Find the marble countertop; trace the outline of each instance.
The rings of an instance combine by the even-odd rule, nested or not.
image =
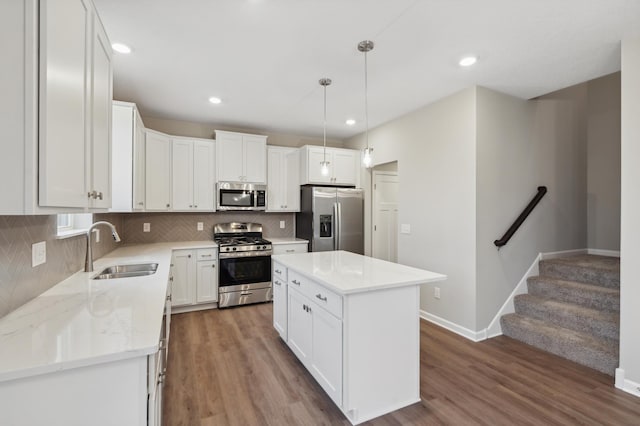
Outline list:
[[[211,241],[199,241],[123,246],[94,262],[94,272],[79,272],[59,283],[29,302],[0,319],[0,382],[68,369],[152,354],[158,350],[172,251],[176,249],[192,249],[218,247]],[[154,262],[159,264],[156,274],[147,276],[106,280],[92,280],[103,268],[117,264],[130,264]]]
[[[441,281],[447,279],[446,275],[381,260],[345,251],[328,251],[324,252],[316,252],[280,255],[271,256],[273,260],[341,294],[348,294]]]
[[[308,243],[308,240],[291,237],[285,238],[287,237],[264,237],[273,244],[289,244]]]

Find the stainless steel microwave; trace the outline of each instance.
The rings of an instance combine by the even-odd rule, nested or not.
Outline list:
[[[219,182],[217,185],[217,210],[266,210],[266,195],[267,191],[266,185],[246,183],[241,183]]]

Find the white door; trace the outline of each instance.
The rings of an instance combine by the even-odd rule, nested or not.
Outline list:
[[[359,171],[357,164],[358,159],[356,151],[346,150],[335,150],[333,156],[334,165],[333,170],[334,183],[339,184],[355,185],[357,180],[357,174]]]
[[[283,183],[284,152],[277,148],[268,147],[268,166],[267,195],[267,210],[272,211],[279,211],[284,209],[284,204],[283,196],[284,192]]]
[[[313,323],[312,328],[312,362],[311,369],[312,373],[316,379],[331,398],[338,406],[342,406],[342,355],[343,351],[342,342],[342,321],[338,319],[328,312],[321,308],[316,304],[312,304],[310,309],[312,314],[312,319]]]
[[[145,182],[146,210],[168,210],[171,206],[170,202],[171,198],[171,140],[168,136],[152,132],[146,132],[145,139]]]
[[[266,154],[266,138],[261,136],[243,135],[244,155],[244,181],[254,183],[259,183],[266,184]]]
[[[311,356],[312,338],[312,318],[311,313],[307,310],[310,303],[307,298],[292,288],[288,288],[288,339],[287,344],[303,364],[308,365]]]
[[[172,292],[172,307],[192,304],[194,300],[193,296],[195,284],[195,260],[193,251],[189,250],[178,250],[173,252],[172,261],[172,271],[173,275]]]
[[[135,127],[133,145],[133,210],[143,210],[145,206],[145,138],[144,125],[138,112],[134,110],[135,121],[134,128]]]
[[[285,154],[284,168],[285,172],[284,183],[283,182],[285,194],[284,204],[287,211],[300,211],[300,195],[299,172],[299,150],[294,150]]]
[[[373,171],[373,206],[372,223],[373,227],[372,234],[372,256],[376,258],[393,262],[397,262],[397,246],[398,228],[397,224],[398,206],[397,200],[398,184],[398,177],[396,172],[381,172]]]
[[[223,182],[242,182],[244,177],[243,168],[243,145],[242,136],[236,134],[219,132],[216,141],[216,159],[218,178],[217,180]]]
[[[273,280],[273,323],[274,327],[278,332],[283,340],[287,342],[287,288],[285,283],[274,275]]]
[[[175,139],[172,143],[172,188],[173,210],[189,210],[193,208],[193,141]]]
[[[218,300],[218,279],[217,260],[212,260],[210,261],[197,261],[197,268],[196,301],[198,303],[214,302]]]
[[[213,142],[195,141],[193,151],[193,208],[199,210],[214,211],[214,146]]]
[[[307,175],[308,183],[330,183],[333,176],[333,169],[334,167],[332,155],[332,151],[329,149],[326,150],[326,157],[323,148],[319,148],[309,147],[307,154]],[[329,163],[328,167],[330,172],[325,176],[321,174],[321,162],[323,162],[325,158]]]

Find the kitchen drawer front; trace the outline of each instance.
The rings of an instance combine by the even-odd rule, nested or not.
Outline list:
[[[211,249],[198,249],[197,252],[196,257],[197,261],[208,260],[217,260],[217,249],[213,248],[209,248]]]
[[[306,287],[305,291],[306,295],[318,305],[324,308],[339,319],[342,318],[343,297],[329,290],[325,287],[314,282],[309,282],[310,285]]]
[[[272,273],[274,278],[279,278],[283,283],[287,283],[287,268],[280,264],[276,262],[273,262],[272,267]]]
[[[272,249],[273,255],[283,254],[304,253],[308,252],[308,243],[297,243],[293,244],[273,244]]]

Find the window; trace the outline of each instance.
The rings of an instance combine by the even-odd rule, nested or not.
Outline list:
[[[57,238],[65,238],[80,235],[86,232],[93,222],[93,215],[90,213],[85,213],[81,214],[57,214]]]

